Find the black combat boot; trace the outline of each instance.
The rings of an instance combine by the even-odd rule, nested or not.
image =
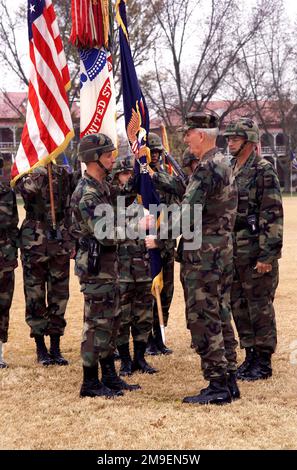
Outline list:
[[[49,354],[54,364],[62,366],[66,366],[70,363],[61,355],[60,346],[60,335],[56,334],[52,335],[50,335],[50,349]]]
[[[252,381],[261,380],[267,379],[272,376],[271,353],[263,352],[256,352],[256,358],[252,365],[242,378],[242,380],[248,381]]]
[[[44,341],[44,336],[39,335],[34,337],[36,344],[37,362],[44,366],[47,366],[55,364],[49,355]]]
[[[129,350],[129,343],[128,343],[118,346],[118,349],[121,361],[120,373],[118,374],[121,376],[130,376],[132,373],[131,367],[132,365],[132,361]]]
[[[142,388],[137,384],[131,385],[127,383],[118,376],[115,369],[114,359],[113,355],[104,359],[100,359],[100,363],[102,370],[102,383],[108,387],[112,390],[124,390],[133,391]]]
[[[114,391],[110,389],[101,383],[98,378],[98,365],[92,367],[87,367],[83,366],[83,382],[80,391],[80,397],[101,397],[103,396],[107,398],[113,398],[117,396],[122,396],[124,392],[118,391]]]
[[[139,371],[143,373],[153,374],[158,372],[159,371],[148,364],[144,357],[144,355],[146,348],[146,343],[144,342],[138,341],[134,341],[134,358],[132,364],[132,372]]]
[[[155,338],[152,333],[151,331],[148,338],[148,342],[147,342],[145,354],[150,355],[157,355],[161,354],[157,347],[155,340]]]
[[[211,379],[209,384],[207,388],[201,390],[201,392],[197,395],[185,397],[181,402],[185,403],[204,405],[211,404],[221,405],[231,403],[232,400],[230,392],[227,384],[227,380],[225,376],[215,379]]]
[[[246,355],[245,359],[242,364],[238,367],[237,372],[237,379],[243,380],[246,373],[250,368],[254,362],[256,358],[256,353],[253,347],[248,347],[250,348],[245,348]]]
[[[236,372],[229,372],[227,376],[227,383],[231,396],[232,400],[235,400],[240,398],[240,391],[237,384],[236,377]]]
[[[171,354],[174,352],[166,346],[163,341],[162,336],[161,329],[159,325],[154,329],[155,338],[155,342],[158,352],[159,350],[158,354],[167,355]]]

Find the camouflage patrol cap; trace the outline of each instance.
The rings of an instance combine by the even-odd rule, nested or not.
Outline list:
[[[194,112],[188,113],[185,119],[185,124],[181,127],[177,130],[181,132],[186,132],[187,130],[196,128],[201,129],[213,129],[219,127],[219,116],[212,111],[201,111],[199,112]]]
[[[112,174],[113,177],[117,175],[118,174],[128,171],[133,171],[134,167],[134,160],[132,156],[129,155],[125,157],[118,157],[113,165]]]
[[[244,137],[248,142],[257,143],[259,142],[259,128],[256,122],[249,118],[241,117],[235,121],[231,121],[227,126],[223,136],[227,137],[236,136]]]
[[[148,138],[148,145],[151,150],[155,149],[158,150],[163,151],[163,148],[162,141],[159,135],[155,133],[149,133]]]
[[[109,152],[115,150],[114,144],[110,138],[104,134],[99,133],[97,134],[93,134],[84,136],[81,140],[79,145],[78,152],[78,157],[80,161],[85,162],[97,161],[100,156],[104,153]]]
[[[195,161],[197,161],[197,159],[194,154],[190,152],[189,148],[187,148],[184,153],[182,159],[182,166],[183,168],[190,167],[192,162]]]

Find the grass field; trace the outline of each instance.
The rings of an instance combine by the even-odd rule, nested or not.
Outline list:
[[[69,367],[55,367],[43,368],[36,363],[34,341],[29,338],[29,329],[24,320],[24,301],[21,268],[16,270],[16,286],[11,314],[10,332],[5,357],[10,366],[7,370],[0,370],[0,449],[293,449],[297,447],[297,302],[296,292],[297,238],[296,199],[287,197],[284,201],[285,209],[285,235],[283,257],[280,263],[280,282],[275,301],[278,329],[278,349],[273,359],[274,373],[272,379],[256,383],[243,383],[241,387],[242,399],[223,407],[210,406],[202,407],[180,404],[183,397],[197,392],[205,384],[201,374],[198,356],[190,348],[190,338],[185,326],[183,293],[179,282],[178,265],[176,269],[175,294],[167,331],[168,345],[174,349],[174,354],[168,357],[158,357],[150,360],[161,372],[153,376],[136,374],[128,381],[141,384],[142,391],[128,393],[116,400],[96,399],[80,399],[78,395],[81,381],[80,341],[82,326],[83,301],[76,278],[71,275],[71,296],[66,313],[68,324],[62,343],[63,351],[71,363]],[[243,359],[240,351],[239,360]]]

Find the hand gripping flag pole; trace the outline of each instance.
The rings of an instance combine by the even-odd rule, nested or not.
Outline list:
[[[117,0],[116,5],[116,16],[119,27],[121,68],[124,110],[126,131],[131,148],[136,157],[139,164],[135,163],[135,172],[139,177],[139,193],[141,197],[144,208],[149,209],[149,204],[155,204],[159,205],[159,198],[156,192],[151,179],[148,168],[149,149],[147,145],[147,138],[149,131],[149,113],[138,80],[131,52],[127,27],[126,8],[126,0]],[[162,263],[159,249],[149,249],[152,279],[152,293],[156,299],[158,310],[159,320],[163,341],[165,344],[165,329],[160,295],[163,285]]]
[[[28,9],[29,52],[31,64],[29,78],[28,97],[26,121],[22,134],[21,141],[12,169],[12,178],[11,185],[15,186],[17,179],[41,165],[47,165],[49,182],[51,212],[53,229],[56,230],[56,217],[54,204],[53,185],[51,163],[57,156],[65,150],[74,134],[70,111],[66,92],[70,87],[70,77],[63,46],[53,5],[51,0],[28,0]]]

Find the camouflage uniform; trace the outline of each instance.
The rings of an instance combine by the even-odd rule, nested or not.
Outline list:
[[[115,369],[113,353],[120,323],[117,233],[111,234],[109,239],[106,235],[103,239],[97,232],[98,226],[103,223],[101,229],[106,230],[105,214],[96,214],[96,208],[103,204],[108,205],[114,216],[114,195],[111,186],[106,182],[107,170],[99,159],[104,154],[108,160],[115,149],[111,140],[103,134],[93,134],[83,138],[80,144],[80,159],[86,163],[95,162],[105,173],[105,177],[100,181],[94,178],[86,172],[73,194],[71,203],[73,223],[73,236],[77,239],[79,248],[76,256],[75,271],[79,278],[84,298],[84,323],[81,350],[84,378],[80,393],[81,397],[89,397],[122,395],[122,390],[137,390],[140,385],[130,385],[119,378]],[[98,359],[102,370],[102,383],[98,378]]]
[[[116,335],[120,324],[119,291],[118,260],[116,240],[104,239],[100,241],[100,269],[98,274],[90,274],[88,268],[88,258],[89,240],[94,238],[94,231],[96,223],[101,219],[95,215],[95,208],[100,204],[111,204],[111,198],[110,187],[105,181],[101,183],[85,173],[73,194],[71,203],[72,207],[74,224],[73,229],[74,236],[79,240],[79,248],[76,255],[75,272],[79,278],[85,301],[83,338],[81,348],[82,359],[84,366],[89,367],[96,365],[99,359],[108,357],[113,353]]]
[[[18,266],[17,257],[18,235],[18,217],[16,199],[15,195],[8,182],[0,182],[0,342],[4,343],[7,342],[9,321],[9,311],[11,306],[14,288],[14,269]]]
[[[118,346],[129,342],[130,328],[131,327],[132,336],[135,341],[147,342],[148,336],[152,326],[152,306],[153,298],[151,292],[151,286],[152,282],[150,272],[149,256],[143,241],[131,240],[119,244],[119,264],[120,286],[121,299],[120,303],[122,312],[121,324],[117,341]]]
[[[237,204],[235,183],[232,177],[230,163],[216,148],[206,153],[191,177],[181,204],[188,205],[202,204],[202,247],[198,250],[184,250],[181,243],[179,250],[181,265],[181,279],[185,296],[187,325],[191,332],[193,346],[201,357],[202,368],[204,376],[208,380],[225,375],[227,371],[236,371],[236,342],[231,322],[230,299],[230,292],[232,280],[232,230],[235,218]],[[177,193],[181,193],[181,183],[175,178],[154,176],[154,181],[165,189],[170,181],[172,186],[176,188]]]
[[[153,318],[153,297],[151,293],[152,281],[150,271],[150,264],[149,255],[143,240],[136,239],[136,240],[129,239],[119,243],[119,247],[118,251],[119,257],[120,297],[121,320],[117,342],[117,346],[121,362],[120,375],[124,376],[131,375],[134,371],[139,370],[146,373],[152,373],[157,372],[144,360],[144,354],[149,334],[152,328]],[[125,157],[118,157],[113,167],[113,175],[112,182],[113,188],[125,188],[120,179],[120,175],[132,176],[133,172],[133,159],[129,156]],[[134,347],[134,359],[132,364],[129,347],[130,329],[132,334]],[[131,208],[138,209],[143,206],[137,206],[135,199],[131,205]]]
[[[240,338],[240,346],[246,350],[246,357],[243,363],[238,368],[237,377],[243,380],[253,380],[266,379],[272,375],[271,356],[276,347],[277,337],[273,301],[278,281],[278,259],[281,255],[283,223],[283,212],[280,187],[276,173],[273,167],[269,162],[257,155],[253,149],[259,141],[259,129],[256,123],[248,118],[241,118],[229,123],[224,133],[226,137],[231,139],[231,150],[234,157],[233,166],[239,194],[238,209],[234,231],[234,260],[235,267],[231,295],[232,312]],[[238,156],[240,164],[236,165]],[[266,269],[264,273],[257,272]]]
[[[273,353],[276,347],[277,337],[273,300],[278,283],[278,260],[281,256],[283,220],[281,193],[277,175],[271,163],[253,153],[240,169],[235,168],[234,173],[237,182],[239,193],[238,211],[234,231],[234,247],[235,269],[231,298],[233,315],[239,335],[241,348],[248,348],[252,347],[259,351]],[[257,261],[272,264],[272,271],[262,274],[254,270]]]
[[[39,337],[45,335],[63,335],[66,324],[64,316],[69,295],[69,274],[70,254],[74,246],[69,233],[71,224],[70,205],[70,200],[73,189],[72,176],[64,166],[52,165],[54,199],[57,227],[56,234],[52,228],[49,185],[47,167],[38,167],[31,173],[20,178],[17,183],[17,189],[23,197],[26,211],[26,217],[21,226],[20,237],[26,307],[26,320],[31,330],[30,337]]]

